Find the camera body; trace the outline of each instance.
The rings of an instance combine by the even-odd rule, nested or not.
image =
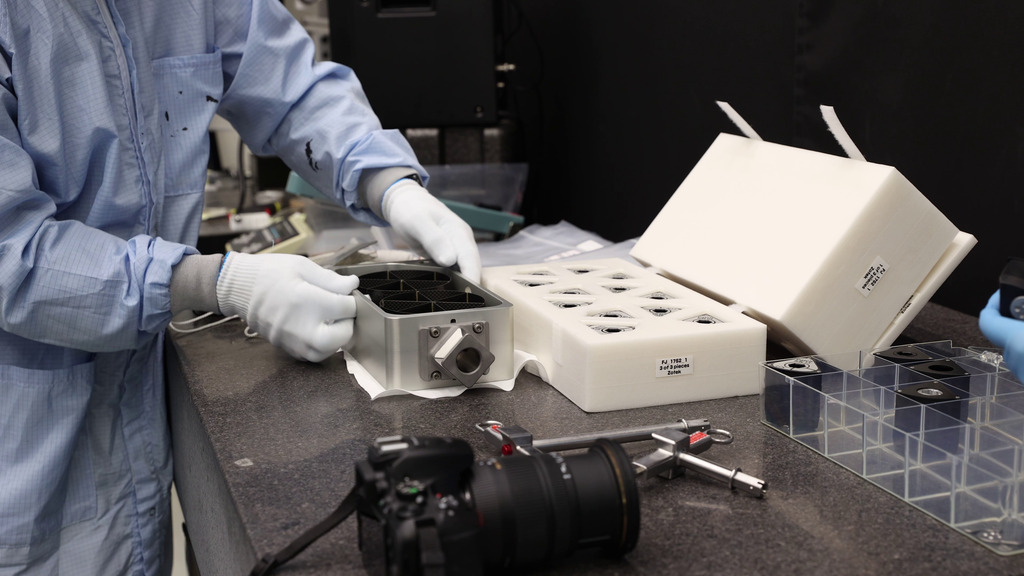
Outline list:
[[[369,448],[367,460],[357,463],[356,470],[360,503],[358,507],[359,544],[367,570],[372,574],[400,575],[429,573],[436,570],[453,575],[476,575],[482,572],[479,543],[480,527],[478,517],[464,490],[474,459],[470,446],[463,440],[444,438],[387,437],[379,439]]]
[[[1009,258],[1000,275],[1000,315],[1024,321],[1024,258]]]
[[[584,453],[564,456],[556,454],[517,454],[475,462],[471,447],[463,440],[448,438],[423,438],[396,436],[377,439],[368,451],[368,458],[356,464],[356,483],[359,541],[364,565],[370,574],[399,575],[442,574],[453,576],[481,575],[486,568],[512,568],[551,564],[582,548],[598,548],[609,555],[620,556],[634,549],[639,535],[639,497],[632,463],[619,443],[600,439]]]

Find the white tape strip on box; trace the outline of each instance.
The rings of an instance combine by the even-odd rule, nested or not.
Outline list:
[[[759,364],[765,357],[766,326],[722,304],[638,266],[617,258],[485,268],[482,285],[514,304],[515,348],[533,355],[548,376],[544,379],[585,411],[605,411],[759,393]]]

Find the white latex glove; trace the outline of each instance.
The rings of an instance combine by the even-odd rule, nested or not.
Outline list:
[[[400,234],[419,243],[436,263],[450,267],[457,263],[461,274],[475,283],[480,281],[481,267],[480,257],[471,227],[439,200],[414,181],[406,179],[395,184],[384,194],[381,207],[384,218]]]
[[[226,255],[216,286],[218,306],[224,315],[238,315],[263,337],[295,357],[314,362],[323,360],[335,353],[351,339],[356,311],[355,298],[349,294],[358,287],[359,281],[355,276],[343,276],[323,268],[302,256],[282,254],[255,255],[231,252]]]

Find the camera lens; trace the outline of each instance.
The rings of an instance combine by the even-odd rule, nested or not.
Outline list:
[[[508,567],[547,564],[556,561],[584,548],[599,548],[614,556],[625,554],[635,547],[639,533],[639,498],[632,463],[619,444],[601,439],[585,453],[566,455],[513,456],[477,463],[468,487],[481,523],[481,554],[486,565]]]

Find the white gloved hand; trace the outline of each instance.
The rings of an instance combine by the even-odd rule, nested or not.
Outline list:
[[[231,252],[226,255],[216,286],[218,306],[225,316],[238,315],[267,340],[297,358],[317,363],[335,353],[351,339],[356,311],[355,298],[349,294],[358,287],[359,281],[356,276],[343,276],[323,268],[302,256],[282,254],[255,255]]]
[[[440,201],[413,180],[405,179],[395,184],[384,193],[381,209],[384,217],[398,233],[419,243],[436,263],[449,267],[458,264],[460,273],[473,282],[480,282],[481,266],[480,257],[471,227]]]

